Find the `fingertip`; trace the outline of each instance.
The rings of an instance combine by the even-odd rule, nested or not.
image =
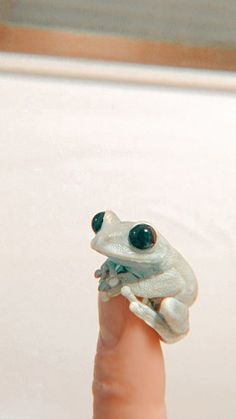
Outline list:
[[[104,346],[112,348],[117,344],[121,337],[124,330],[127,318],[128,312],[128,303],[123,296],[119,296],[112,298],[108,301],[104,301],[104,300],[100,292],[98,298],[99,315],[100,331],[100,335],[101,341]]]

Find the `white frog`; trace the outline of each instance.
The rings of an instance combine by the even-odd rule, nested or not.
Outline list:
[[[191,268],[181,254],[177,252],[152,224],[143,221],[139,222],[133,222],[121,221],[113,211],[107,210],[93,216],[92,225],[95,235],[91,242],[91,247],[98,252],[108,257],[104,264],[95,273],[95,277],[99,279],[99,290],[102,294],[104,301],[121,294],[129,300],[129,310],[145,322],[157,332],[162,340],[167,343],[174,343],[184,337],[189,332],[189,308],[197,297],[197,280]]]

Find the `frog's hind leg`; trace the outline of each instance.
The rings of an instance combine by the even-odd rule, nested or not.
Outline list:
[[[159,312],[155,311],[151,308],[139,301],[132,292],[129,287],[126,286],[121,289],[121,293],[130,301],[129,307],[131,312],[141,319],[158,333],[162,340],[168,343],[173,343],[179,340],[184,336],[186,327],[182,325],[183,319],[186,324],[183,313],[185,309],[183,307],[179,307],[178,303],[186,307],[181,303],[175,299],[171,298],[167,298],[162,301],[161,307]],[[171,301],[164,301],[167,300],[175,300],[175,302]]]
[[[173,343],[181,339],[183,335],[175,332],[169,325],[161,313],[155,311],[139,301],[137,302],[131,302],[129,307],[130,311],[134,313],[138,317],[151,327],[158,333],[162,340],[168,343]]]
[[[185,335],[189,330],[189,310],[187,306],[175,298],[171,297],[166,297],[168,298],[163,299],[160,306],[159,312],[163,317],[173,332],[179,335]]]

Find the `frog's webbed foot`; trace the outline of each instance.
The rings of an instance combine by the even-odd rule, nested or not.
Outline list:
[[[99,269],[97,269],[94,273],[95,278],[100,278],[102,275],[102,271],[99,267]]]
[[[146,305],[138,300],[131,290],[128,286],[124,286],[121,290],[121,294],[126,298],[128,299],[130,303],[129,308],[131,312],[132,312],[138,317],[146,322],[150,327],[154,328],[155,326],[156,316],[156,312]]]
[[[152,308],[141,302],[137,299],[129,287],[125,286],[121,290],[122,295],[126,297],[130,302],[129,308],[133,313],[151,327],[158,333],[162,340],[168,343],[173,343],[181,339],[188,331],[189,326],[188,317],[188,309],[185,305],[174,298],[170,297],[163,299],[160,308],[158,312],[154,311]]]
[[[115,295],[119,294],[121,289],[122,285],[128,282],[132,282],[137,280],[136,276],[126,270],[126,268],[120,265],[116,264],[112,261],[108,259],[100,268],[95,271],[95,278],[99,278],[99,284],[98,291],[109,292],[115,290]]]
[[[103,280],[109,277],[109,276],[113,276],[115,273],[115,264],[111,261],[108,258],[101,266],[100,268],[96,270],[94,275],[95,275],[96,278],[100,278]]]
[[[120,277],[120,275],[124,275],[124,269],[122,269],[122,267],[111,260],[107,259],[101,266],[100,268],[95,271],[95,277],[99,279],[99,282],[98,289],[102,294],[103,299],[107,301],[110,298],[119,294],[120,293],[120,289],[122,285],[122,280]],[[123,273],[119,274],[119,272]]]
[[[127,271],[125,267],[114,262],[110,259],[108,258],[101,266],[100,268],[95,271],[94,276],[97,278],[105,279],[109,277],[112,277],[125,274]]]

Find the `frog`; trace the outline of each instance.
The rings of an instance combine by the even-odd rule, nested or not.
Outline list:
[[[97,212],[92,219],[91,225],[95,235],[91,241],[91,248],[106,257],[105,262],[95,271],[94,276],[99,280],[98,289],[104,302],[108,301],[116,296],[121,295],[128,300],[129,310],[136,316],[156,331],[162,341],[166,343],[174,343],[186,336],[189,331],[189,309],[196,299],[198,291],[198,285],[195,273],[185,259],[169,242],[159,231],[154,224],[146,221],[123,221],[111,210]]]

